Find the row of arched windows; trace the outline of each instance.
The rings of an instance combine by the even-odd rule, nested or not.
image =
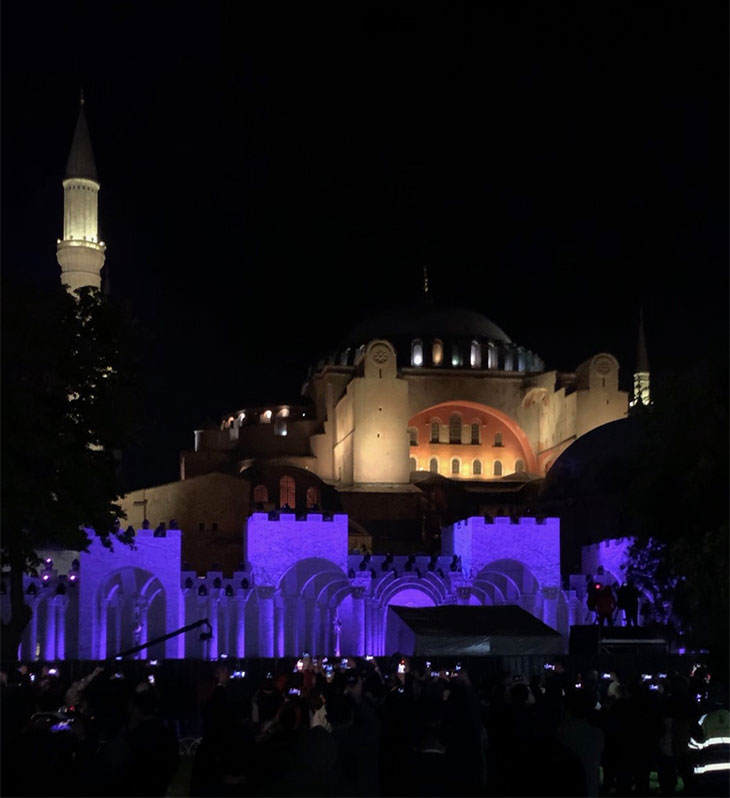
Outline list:
[[[448,428],[448,442],[451,444],[461,444],[463,441],[462,428],[462,418],[459,414],[455,413],[450,416]],[[437,418],[430,422],[430,428],[429,443],[440,443],[441,423]],[[481,425],[477,420],[470,425],[470,443],[478,445],[481,443]],[[418,445],[418,430],[415,426],[409,428],[410,445],[414,446]],[[503,446],[503,437],[502,432],[495,432],[493,446]]]
[[[542,366],[538,358],[532,353],[521,347],[515,347],[511,345],[504,345],[499,348],[494,343],[486,343],[486,362],[484,366],[489,369],[500,369],[500,350],[502,354],[502,369],[507,370],[515,370],[520,371],[537,370]],[[440,366],[447,362],[453,367],[459,368],[464,366],[464,354],[467,348],[469,354],[468,361],[471,368],[479,369],[483,367],[483,345],[474,339],[466,348],[455,343],[450,345],[448,360],[446,360],[445,347],[441,339],[436,339],[431,344],[431,365]],[[411,344],[411,365],[419,367],[425,364],[425,348],[422,339],[415,339]]]
[[[283,475],[279,481],[279,507],[286,507],[295,508],[296,504],[296,484],[294,478],[289,475]],[[318,487],[314,486],[307,487],[305,502],[308,510],[320,508],[320,492]],[[266,485],[261,484],[254,486],[253,495],[253,502],[256,504],[265,504],[269,502],[269,492]]]
[[[461,475],[468,476],[468,465],[462,462],[460,458],[452,458],[449,464],[449,468],[448,473],[452,475]],[[479,459],[474,459],[471,464],[471,475],[476,476],[487,476],[487,464],[485,464]],[[439,459],[433,456],[428,462],[428,470],[432,473],[441,473]],[[502,476],[504,472],[502,460],[494,460],[492,466],[492,476]],[[515,462],[514,469],[514,473],[522,473],[526,472],[525,461],[519,457]],[[418,471],[418,460],[414,457],[410,457],[410,471]]]

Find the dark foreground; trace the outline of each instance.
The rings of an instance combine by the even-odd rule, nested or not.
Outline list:
[[[54,675],[49,666],[6,670],[2,688],[2,796],[17,796],[633,796],[664,795],[707,796],[730,794],[727,690],[715,687],[705,668],[671,662],[666,672],[642,673],[625,663],[602,672],[567,658],[507,671],[475,660],[449,663],[394,659],[292,660],[200,663],[181,672],[162,662],[62,663]]]

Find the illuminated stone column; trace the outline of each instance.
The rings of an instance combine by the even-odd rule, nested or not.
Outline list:
[[[258,597],[259,611],[259,647],[260,651],[259,656],[265,658],[274,658],[274,594],[275,588],[272,586],[263,586],[256,588]]]
[[[147,601],[141,598],[138,602],[139,630],[139,643],[148,642],[148,613],[149,605]],[[147,649],[145,648],[138,652],[134,658],[147,659]]]
[[[312,652],[313,656],[323,656],[325,650],[321,640],[321,617],[322,609],[316,602],[312,602]]]
[[[64,595],[60,595],[55,598],[57,621],[56,628],[57,632],[56,641],[56,659],[65,660],[66,643],[65,634],[65,621],[68,604],[68,598]]]
[[[466,585],[459,585],[456,589],[457,604],[462,605],[469,605],[470,598],[471,594],[471,587]]]
[[[122,618],[123,614],[122,609],[122,604],[117,600],[114,606],[113,604],[115,631],[115,652],[118,652],[122,650]]]
[[[97,652],[96,658],[100,660],[106,659],[107,655],[107,619],[109,600],[101,600],[99,608],[99,622],[98,627]]]
[[[25,652],[27,656],[23,657],[31,661],[35,661],[39,658],[36,653],[37,645],[38,619],[38,608],[39,604],[37,599],[28,602],[32,611],[29,633],[29,651]]]
[[[232,649],[230,637],[231,635],[231,600],[228,596],[221,600],[223,601],[224,633],[222,636],[221,647],[224,653],[231,655]]]
[[[300,642],[303,638],[299,625],[299,617],[300,601],[298,596],[285,596],[283,604],[284,608],[285,639],[287,643],[285,650],[289,652],[291,656],[298,656],[302,653],[300,649],[302,644]]]
[[[365,656],[365,646],[365,587],[354,587],[352,590],[352,614],[354,630],[353,638],[355,643],[355,650],[352,652],[346,652],[346,654],[352,654],[358,656]]]
[[[374,610],[372,598],[365,598],[365,651],[366,655],[370,655],[375,653],[376,649],[374,642]]]
[[[275,631],[274,648],[274,656],[281,657],[286,656],[286,642],[285,607],[280,603],[283,599],[283,597],[278,600],[274,599],[274,627]]]
[[[43,653],[45,661],[53,661],[56,657],[56,606],[53,598],[46,600],[46,619],[45,632],[44,649]]]
[[[212,636],[209,642],[208,651],[208,659],[213,660],[217,659],[219,652],[219,644],[218,637],[219,629],[218,608],[219,598],[210,596],[208,604],[208,618],[211,625],[211,632]]]
[[[236,597],[235,601],[236,613],[236,655],[240,658],[245,657],[245,613],[246,605],[244,597]]]
[[[582,606],[583,606],[575,591],[567,591],[568,626],[570,626],[582,624],[583,620],[581,616]]]
[[[558,625],[557,612],[560,587],[554,586],[542,587],[542,619],[544,623],[552,628],[557,630]]]

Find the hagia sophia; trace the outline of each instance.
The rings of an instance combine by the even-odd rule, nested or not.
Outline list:
[[[570,627],[585,622],[585,575],[601,574],[605,583],[621,583],[631,532],[623,527],[619,510],[604,509],[600,527],[580,513],[581,495],[566,496],[564,474],[580,475],[597,443],[621,439],[632,422],[633,409],[649,405],[649,366],[641,327],[631,395],[619,388],[619,363],[610,352],[597,352],[568,373],[554,370],[481,313],[465,308],[438,306],[425,279],[421,299],[345,330],[325,356],[308,370],[297,402],[221,408],[219,424],[191,431],[191,448],[180,453],[180,480],[130,492],[120,502],[135,533],[135,547],[104,548],[92,532],[88,552],[46,551],[40,575],[26,578],[26,593],[34,611],[20,650],[23,660],[103,659],[167,635],[135,656],[215,658],[224,653],[241,657],[297,656],[303,651],[382,656],[415,645],[405,631],[406,608],[516,606],[534,619],[536,632],[519,639],[522,653],[566,652]],[[87,285],[100,288],[106,245],[98,236],[98,178],[83,103],[65,169],[63,238],[56,244],[62,282],[70,292]],[[479,654],[499,652],[499,634],[475,629],[464,650]],[[194,634],[168,635],[203,618],[212,630],[207,641]]]

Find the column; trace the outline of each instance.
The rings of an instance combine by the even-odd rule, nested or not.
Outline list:
[[[208,618],[211,625],[211,632],[212,636],[209,642],[208,651],[208,659],[213,660],[217,659],[219,652],[218,629],[219,631],[218,614],[218,597],[210,597],[208,603]]]
[[[237,657],[241,658],[245,657],[245,615],[246,605],[244,597],[236,597],[235,601],[236,611],[236,641],[235,648]]]
[[[558,599],[560,591],[560,587],[554,586],[542,587],[542,619],[545,624],[558,631],[558,622],[557,615]]]
[[[109,602],[107,598],[99,603],[99,624],[98,629],[97,654],[96,658],[100,660],[105,660],[107,656],[107,618]]]
[[[38,657],[36,654],[37,644],[38,620],[38,599],[29,602],[32,612],[30,625],[29,644],[30,652],[29,650],[27,659],[30,661],[37,661]]]
[[[47,599],[46,604],[46,620],[45,635],[43,657],[46,661],[52,661],[56,659],[56,608],[54,598]]]
[[[351,653],[357,656],[363,656],[367,653],[365,650],[365,587],[352,587],[352,612],[354,631],[353,637],[356,649],[352,652],[344,652],[347,654]]]
[[[139,624],[140,628],[139,637],[139,643],[143,643],[148,641],[148,610],[149,606],[147,600],[140,599],[138,604],[139,610]],[[147,659],[147,649],[145,648],[140,651],[135,657],[141,659]]]
[[[371,655],[375,653],[374,639],[373,634],[373,603],[371,598],[365,598],[365,651],[366,655]]]
[[[299,606],[299,596],[284,596],[284,606],[285,616],[284,620],[285,630],[285,638],[287,641],[286,649],[294,656],[300,656],[305,646],[303,642],[304,636],[299,626],[300,621]]]
[[[114,606],[115,639],[115,652],[118,652],[122,650],[122,618],[123,614],[121,601],[117,600]]]
[[[275,588],[271,586],[256,587],[259,606],[259,656],[265,658],[274,658],[274,599],[273,599]]]
[[[285,608],[278,602],[274,598],[274,628],[275,632],[274,647],[274,656],[282,657],[286,655],[286,647]]]
[[[231,645],[231,606],[232,598],[226,597],[222,600],[224,604],[223,611],[225,628],[221,644],[224,652],[231,656],[233,649]]]
[[[325,649],[321,640],[321,617],[322,609],[316,602],[312,602],[312,655],[320,657],[324,655]]]
[[[56,656],[60,661],[66,659],[65,620],[68,604],[68,600],[67,596],[57,596],[55,600],[56,602],[57,621],[56,628],[57,629]]]
[[[466,585],[459,585],[456,590],[457,601],[458,605],[469,605],[469,602],[471,594],[471,587]]]

